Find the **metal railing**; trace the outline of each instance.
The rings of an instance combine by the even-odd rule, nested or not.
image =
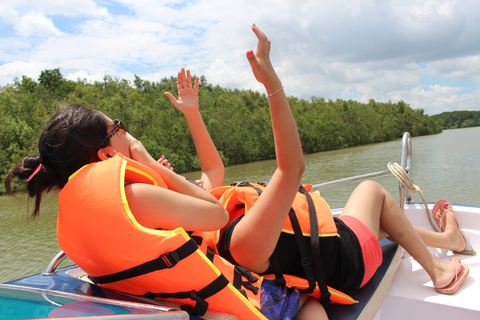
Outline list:
[[[386,171],[381,171],[350,177],[327,182],[319,184],[313,185],[311,191],[314,191],[332,187],[364,180],[378,177],[385,176],[392,174],[391,170],[384,170]],[[401,161],[400,165],[407,173],[409,177],[411,176],[412,156],[412,150],[411,137],[409,133],[405,132],[402,139],[402,148]],[[400,206],[403,210],[405,201],[409,202],[411,199],[407,192],[404,188],[402,184],[399,184]]]
[[[52,259],[48,265],[45,270],[42,274],[43,276],[47,276],[51,275],[56,274],[56,270],[58,266],[67,256],[64,252],[63,250],[60,250]]]

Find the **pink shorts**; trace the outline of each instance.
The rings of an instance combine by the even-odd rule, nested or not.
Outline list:
[[[354,217],[349,215],[345,215],[340,217],[340,218],[356,235],[360,245],[362,252],[365,271],[363,280],[360,286],[361,288],[369,281],[376,271],[381,264],[383,259],[381,247],[376,237],[361,221]]]

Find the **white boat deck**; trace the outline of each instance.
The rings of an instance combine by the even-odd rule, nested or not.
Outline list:
[[[480,259],[479,255],[473,256],[455,254],[447,250],[431,248],[431,252],[440,261],[449,261],[452,257],[457,256],[470,268],[470,275],[454,295],[444,295],[436,292],[428,275],[418,263],[405,251],[391,286],[377,314],[374,319],[446,319],[480,319]],[[453,207],[455,211],[462,231],[467,239],[467,249],[474,249],[480,252],[480,208],[455,205]],[[425,228],[432,229],[426,216],[423,204],[414,205],[406,205],[406,213],[412,223]],[[428,207],[433,208],[433,204]]]

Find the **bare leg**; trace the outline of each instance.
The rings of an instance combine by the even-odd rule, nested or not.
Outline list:
[[[447,215],[446,217],[447,221],[446,226],[444,232],[437,232],[425,229],[415,226],[414,227],[417,232],[428,247],[439,248],[445,249],[453,251],[461,251],[465,249],[466,243],[460,233],[459,229],[457,228],[455,220],[451,216]]]
[[[297,320],[308,320],[312,319],[319,320],[323,319],[327,320],[328,317],[324,308],[322,304],[318,300],[311,298],[305,294],[301,294],[300,299],[300,303],[299,310],[297,314],[294,319]]]
[[[432,280],[435,287],[440,288],[447,286],[455,276],[456,272],[454,266],[449,263],[441,263],[436,260],[428,249],[420,235],[410,222],[398,205],[393,197],[378,183],[371,181],[365,181],[360,184],[352,194],[343,211],[342,215],[351,215],[358,219],[367,226],[378,239],[382,239],[388,237],[403,247],[425,270],[429,275]]]

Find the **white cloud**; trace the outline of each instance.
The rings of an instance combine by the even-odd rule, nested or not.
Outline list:
[[[107,16],[107,11],[104,7],[96,5],[95,1],[89,0],[11,0],[3,2],[2,5],[3,11],[18,12],[20,13],[32,10],[47,15],[64,15],[68,16],[85,15],[96,17]],[[1,15],[3,19],[5,17]]]
[[[12,62],[4,64],[0,66],[0,80],[2,80],[2,84],[11,83],[15,77],[20,78],[24,75],[35,80],[37,79],[39,75],[42,70],[48,69],[48,65],[44,64],[45,65],[30,62],[16,61],[12,61]]]
[[[52,20],[39,13],[33,11],[29,11],[21,17],[17,23],[15,24],[15,28],[19,35],[23,37],[36,36],[51,36],[49,35],[57,36],[61,36],[60,30],[55,27]]]
[[[480,84],[480,55],[471,55],[473,56],[468,56],[433,62],[429,64],[429,69],[431,73],[438,76],[442,76],[450,78],[457,80],[468,80],[475,81]]]
[[[468,110],[479,110],[478,103],[480,96],[480,90],[477,90],[471,93],[465,94],[458,93],[464,88],[458,87],[448,87],[437,85],[431,85],[427,89],[420,87],[416,87],[409,93],[412,101],[418,101],[418,105],[417,108],[425,109],[427,114],[435,114],[447,111]]]

